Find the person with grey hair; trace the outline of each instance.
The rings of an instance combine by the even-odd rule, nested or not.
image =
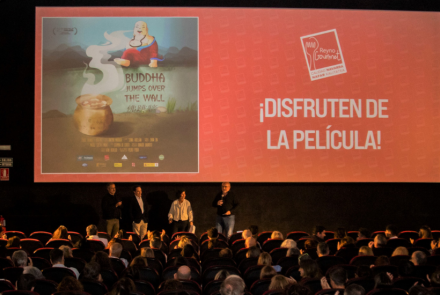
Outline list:
[[[28,262],[28,257],[26,252],[22,250],[18,250],[14,252],[12,256],[12,261],[15,267],[22,267],[27,266]]]
[[[244,293],[245,288],[245,284],[242,278],[237,275],[229,275],[222,283],[220,289],[220,294],[223,295],[243,295]]]
[[[71,247],[70,247],[66,245],[63,245],[58,248],[63,251],[64,255],[64,258],[72,258],[73,256]]]
[[[344,294],[345,295],[363,295],[365,294],[365,290],[362,286],[355,284],[351,284],[345,289]]]
[[[104,238],[100,238],[98,235],[98,230],[96,225],[92,224],[86,228],[87,235],[87,239],[90,240],[97,240],[101,241],[104,245],[106,248],[108,244],[108,240]]]
[[[45,278],[42,273],[39,269],[33,266],[27,266],[23,267],[23,274],[31,274],[37,279],[45,279]]]
[[[410,260],[415,266],[419,265],[423,265],[426,264],[427,260],[426,255],[424,252],[420,251],[416,251],[412,253],[411,260]]]

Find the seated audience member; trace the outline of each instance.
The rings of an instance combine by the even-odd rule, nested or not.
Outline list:
[[[219,257],[222,258],[231,258],[231,259],[233,258],[233,254],[231,249],[227,248],[223,249],[219,252]]]
[[[272,258],[270,254],[266,252],[262,252],[259,256],[258,260],[257,265],[266,265],[271,266],[272,264]]]
[[[393,225],[394,224],[390,224],[386,226],[385,235],[387,239],[393,239],[398,238],[398,231],[397,226]]]
[[[191,243],[190,239],[185,235],[182,235],[180,238],[178,245],[176,245],[174,249],[179,249],[177,248],[181,249],[186,245]]]
[[[15,250],[12,256],[12,261],[15,267],[24,267],[28,265],[28,256],[26,252],[22,250],[17,250],[16,252]]]
[[[259,257],[261,252],[259,248],[255,246],[249,248],[246,254],[246,258],[252,258]]]
[[[217,228],[213,227],[209,229],[208,229],[207,233],[208,239],[208,249],[210,250],[216,248],[216,247],[218,244],[218,238],[219,236]]]
[[[165,242],[164,244],[161,239],[156,237],[151,240],[150,241],[150,248],[160,250],[164,252],[164,253],[168,252],[166,250]],[[179,248],[177,244],[176,246],[178,248]],[[179,243],[180,245],[180,242]]]
[[[365,295],[365,290],[362,286],[355,284],[351,284],[351,285],[346,288],[345,287],[344,293],[343,295]],[[339,294],[341,295],[343,294]]]
[[[21,274],[16,283],[17,290],[29,291],[33,291],[34,290],[36,278],[31,274]]]
[[[431,247],[430,251],[431,255],[440,255],[439,243],[440,239],[438,240],[432,240],[431,243]]]
[[[297,248],[297,243],[292,239],[287,239],[283,241],[280,247],[281,248]]]
[[[249,228],[250,232],[251,230],[252,236],[252,238],[253,236],[256,240],[258,236],[258,232],[259,230],[257,225],[251,225]]]
[[[53,234],[52,238],[49,240],[58,239],[71,239],[69,235],[68,234],[68,229],[64,226],[62,225],[58,228],[57,228]]]
[[[97,251],[93,257],[92,256],[91,262],[95,262],[99,264],[101,269],[104,270],[113,270],[109,256],[106,252],[101,251]]]
[[[328,244],[324,242],[319,242],[317,246],[317,251],[318,257],[328,256],[329,254],[330,253]]]
[[[374,256],[374,254],[371,248],[367,246],[363,246],[359,248],[359,256]]]
[[[354,248],[355,246],[354,241],[351,237],[347,236],[346,237],[340,240],[337,245],[337,250],[340,250],[342,248]]]
[[[83,280],[96,281],[101,282],[103,281],[102,277],[100,273],[101,272],[101,268],[99,264],[95,262],[91,262],[86,264],[82,273],[81,278]]]
[[[251,237],[250,237],[246,239],[245,242],[245,248],[249,248],[255,246],[257,246],[257,242],[255,238]]]
[[[337,228],[336,232],[335,230],[334,238],[337,239],[341,239],[347,236],[347,232],[346,232],[345,228]]]
[[[190,244],[186,244],[182,249],[180,255],[185,258],[190,258],[195,257],[195,254],[193,246]]]
[[[285,288],[285,292],[283,293],[286,295],[313,295],[312,290],[311,292],[310,288],[303,286],[299,284],[293,283],[295,284],[291,284]]]
[[[409,289],[408,294],[409,295],[432,295],[433,293],[431,292],[426,288],[422,285],[415,285]]]
[[[372,278],[373,276],[373,272],[370,266],[366,265],[360,265],[359,267],[358,265],[355,275],[356,278]]]
[[[359,231],[357,240],[366,239],[366,238],[370,238],[371,234],[369,230],[365,228],[360,228]]]
[[[314,230],[313,228],[313,233],[311,237],[319,243],[320,242],[325,242],[324,237],[325,239],[325,227],[323,226],[315,226]]]
[[[136,286],[134,282],[129,278],[121,278],[118,282],[114,284],[113,289],[107,294],[110,295],[128,295],[136,291]]]
[[[63,245],[58,248],[63,251],[64,255],[64,258],[72,258],[73,256],[72,252],[72,248],[66,245]]]
[[[87,239],[92,240],[97,240],[101,241],[104,245],[106,248],[108,244],[108,240],[104,238],[100,238],[98,235],[98,230],[96,225],[90,224],[86,229],[87,235]]]
[[[398,247],[393,251],[392,256],[405,255],[409,255],[409,253],[406,247],[405,247],[402,246]]]
[[[174,264],[172,265],[177,266],[182,266],[184,265],[189,266],[189,264],[187,260],[183,257],[179,256],[174,259]]]
[[[36,280],[37,279],[45,279],[45,278],[42,273],[39,269],[33,266],[27,266],[23,267],[23,274],[30,274],[34,276]]]
[[[242,233],[242,238],[244,239],[248,239],[246,238],[251,237],[253,236],[250,230],[249,229],[245,229]]]
[[[390,275],[384,272],[381,272],[374,276],[374,278],[375,284],[374,289],[379,288],[384,288],[389,287],[392,283],[392,275]]]
[[[57,291],[57,292],[61,292],[78,291],[84,291],[83,286],[78,280],[70,276],[67,276],[63,278],[63,280],[58,284]]]
[[[155,238],[159,238],[162,242],[163,240],[163,239],[166,234],[165,230],[163,229],[162,228],[162,232],[158,231],[159,230],[149,231],[147,233],[147,237],[149,240],[153,240]]]
[[[141,256],[148,258],[155,258],[154,251],[150,248],[146,247],[142,247],[144,248],[141,248]]]
[[[14,248],[20,248],[20,239],[16,236],[12,236],[14,237],[9,238],[5,247],[7,248],[5,249]]]
[[[281,275],[276,275],[271,278],[271,282],[268,289],[269,290],[281,291],[285,290],[286,286],[288,286],[290,282],[289,281],[285,276]]]
[[[427,277],[430,282],[432,288],[433,287],[440,287],[440,270],[437,270],[431,274],[432,275]]]
[[[419,230],[419,239],[431,239],[433,238],[430,227],[426,225],[423,225]],[[410,242],[413,244],[415,241],[415,240],[410,238]]]
[[[390,261],[388,257],[384,255],[377,257],[374,264],[376,266],[390,265]]]
[[[299,256],[301,254],[299,249],[297,248],[290,248],[287,250],[286,257],[296,256]]]
[[[130,266],[125,270],[124,277],[128,277],[132,279],[134,281],[139,280],[141,279],[139,270],[148,266],[148,263],[146,258],[141,256],[138,256],[134,258],[130,264]]]
[[[164,282],[162,287],[162,291],[176,291],[183,290],[183,285],[179,280],[173,279],[169,279]]]
[[[419,265],[423,265],[426,264],[427,260],[426,254],[424,252],[420,251],[414,251],[411,257],[411,261],[415,266]]]
[[[125,259],[120,257],[123,249],[122,245],[118,243],[113,243],[115,244],[112,244],[109,250],[109,258],[117,258],[121,260],[124,263],[125,267],[128,267],[128,261]]]
[[[260,275],[260,279],[270,279],[277,274],[276,270],[271,266],[265,265],[261,270]]]
[[[321,278],[321,285],[323,289],[345,289],[345,284],[347,281],[347,273],[345,269],[337,266],[338,267],[331,268],[329,273],[330,283],[329,285],[328,283],[325,276]]]
[[[191,278],[191,270],[188,266],[184,265],[182,266],[180,266],[177,271],[174,275],[174,279],[179,280],[190,280]]]
[[[311,256],[307,253],[305,253],[298,256],[298,264],[299,264],[303,261],[308,260],[312,260]]]
[[[67,268],[71,270],[75,273],[77,280],[79,277],[79,273],[77,269],[73,267],[66,267],[64,264],[64,255],[62,250],[58,249],[52,249],[50,252],[50,259],[53,268]]]
[[[227,271],[225,270],[221,270],[215,275],[214,280],[225,280],[229,275],[230,277],[230,273]]]
[[[309,239],[305,241],[304,246],[305,249],[312,249],[317,248],[318,242],[316,240],[312,239]]]
[[[230,275],[225,279],[221,285],[220,290],[220,294],[223,295],[243,295],[244,293],[245,288],[245,284],[242,278],[237,275]]]
[[[409,277],[413,276],[414,270],[414,266],[413,262],[403,260],[402,262],[401,260],[398,266],[398,271],[399,277]]]
[[[369,242],[369,245],[367,245],[371,248],[379,248],[386,247],[387,240],[386,239],[385,235],[381,234],[377,234],[374,239],[374,241]]]
[[[301,260],[299,264],[299,271],[302,278],[304,279],[308,278],[313,279],[318,279],[322,277],[320,269],[316,261],[315,261],[311,259],[307,259],[305,260]]]
[[[284,239],[282,233],[278,231],[273,231],[271,235],[271,239],[279,239],[283,240]]]
[[[0,238],[8,240],[6,239],[8,239],[6,233],[5,229],[4,227],[0,225]]]

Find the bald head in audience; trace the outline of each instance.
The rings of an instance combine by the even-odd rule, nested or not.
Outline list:
[[[252,237],[248,237],[245,242],[245,248],[249,248],[253,246],[256,246],[257,244],[257,243],[256,239]]]
[[[123,249],[122,245],[118,243],[113,243],[110,248],[109,251],[109,256],[111,257],[115,257],[120,258],[121,253]]]
[[[188,266],[184,265],[179,267],[177,273],[174,274],[174,278],[177,280],[190,280],[191,278],[191,270]]]

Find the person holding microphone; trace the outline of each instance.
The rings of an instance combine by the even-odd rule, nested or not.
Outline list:
[[[234,193],[230,191],[231,186],[229,182],[224,182],[226,183],[222,183],[221,192],[217,194],[212,204],[212,206],[217,208],[216,225],[218,232],[223,233],[228,239],[233,234],[235,222],[235,216],[233,212],[237,207],[239,203]]]
[[[172,204],[168,216],[169,223],[172,224],[172,234],[182,231],[188,232],[190,228],[193,224],[193,213],[191,205],[189,201],[184,198],[186,198],[186,194],[185,190],[179,190],[176,194],[176,200]]]

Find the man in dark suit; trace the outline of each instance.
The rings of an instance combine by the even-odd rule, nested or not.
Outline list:
[[[145,198],[146,197],[142,197],[142,190],[140,186],[136,186],[133,188],[134,196],[130,198],[130,215],[132,222],[133,233],[134,232],[139,235],[140,238],[143,239],[147,232],[148,222],[148,204]]]

